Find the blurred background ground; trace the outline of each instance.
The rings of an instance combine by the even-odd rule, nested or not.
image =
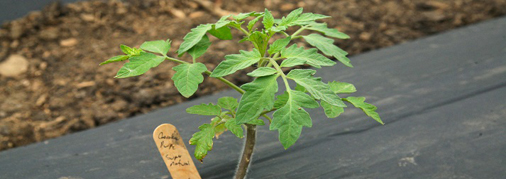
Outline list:
[[[325,20],[328,24],[350,35],[351,40],[340,40],[336,43],[351,54],[355,54],[408,41],[413,39],[500,16],[506,14],[506,0],[373,0],[369,1],[353,0],[308,0],[304,1],[286,0],[241,0],[237,1],[217,0],[210,1],[186,0],[113,0],[109,1],[86,1],[63,5],[55,3],[38,12],[33,12],[24,17],[1,25],[0,30],[0,151],[94,127],[159,108],[172,105],[187,100],[178,94],[171,80],[173,63],[163,63],[142,76],[125,79],[114,79],[113,77],[122,64],[111,64],[99,67],[98,63],[121,53],[118,45],[122,44],[138,47],[146,40],[173,39],[172,55],[182,41],[183,36],[192,28],[202,23],[211,23],[217,21],[221,14],[232,12],[262,11],[266,7],[273,11],[273,15],[278,18],[299,7],[304,7],[304,11],[328,15],[333,17]],[[213,69],[223,58],[225,54],[237,53],[239,49],[250,48],[247,44],[235,44],[241,37],[238,33],[232,41],[218,41],[212,38],[213,44],[206,54],[198,60],[208,64],[208,69]],[[207,77],[198,92],[192,98],[216,92],[227,88],[218,81]],[[248,79],[244,72],[232,75],[228,78],[237,83],[245,83]]]

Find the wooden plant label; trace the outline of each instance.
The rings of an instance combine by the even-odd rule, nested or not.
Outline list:
[[[162,124],[157,127],[154,131],[153,136],[154,140],[163,159],[173,179],[201,179],[201,178],[183,141],[180,135],[175,126],[168,124]]]

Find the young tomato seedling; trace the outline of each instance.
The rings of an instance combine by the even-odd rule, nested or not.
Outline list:
[[[198,85],[204,81],[204,73],[223,82],[234,89],[242,95],[239,101],[232,97],[221,97],[216,104],[210,103],[193,106],[187,109],[188,113],[193,114],[213,116],[210,123],[203,124],[190,140],[190,145],[196,145],[194,156],[201,161],[213,147],[213,138],[228,130],[238,137],[243,138],[246,129],[246,140],[244,148],[236,174],[236,178],[244,178],[252,156],[256,133],[256,125],[265,125],[263,118],[268,121],[270,130],[279,130],[279,140],[285,149],[293,145],[301,134],[303,127],[312,127],[312,120],[304,108],[317,108],[321,106],[328,118],[336,118],[343,112],[347,102],[360,109],[379,123],[383,124],[374,106],[365,102],[365,97],[352,97],[340,98],[337,94],[352,93],[356,91],[355,86],[349,83],[334,81],[326,83],[314,75],[316,71],[312,69],[293,69],[286,73],[281,69],[304,65],[308,65],[318,69],[324,66],[332,66],[337,63],[328,57],[334,58],[346,66],[352,67],[350,60],[346,57],[348,53],[336,46],[331,38],[348,39],[348,35],[315,21],[330,17],[324,15],[309,13],[303,13],[303,8],[298,8],[280,19],[275,19],[269,10],[262,12],[251,12],[225,16],[215,23],[211,24],[202,24],[192,29],[185,37],[177,52],[179,57],[187,53],[194,59],[190,63],[167,55],[171,47],[171,40],[146,41],[142,44],[139,49],[121,45],[121,49],[126,55],[115,56],[101,64],[129,60],[118,72],[115,78],[124,78],[140,75],[157,66],[166,60],[180,64],[172,68],[176,71],[172,79],[177,89],[184,97],[190,97],[197,91]],[[241,51],[237,54],[226,55],[224,59],[211,73],[204,64],[196,60],[203,55],[211,44],[208,34],[223,40],[228,40],[232,39],[231,29],[236,29],[243,33],[244,37],[240,42],[249,41],[255,47],[249,51]],[[222,77],[251,66],[255,66],[255,70],[247,74],[255,79],[239,87]],[[295,39],[302,39],[315,48],[306,49],[290,43]],[[279,77],[286,89],[283,94],[277,96]],[[293,34],[289,34],[285,31],[290,27],[299,28]],[[269,43],[275,34],[280,34],[284,37]],[[299,35],[304,31],[316,32],[308,35]],[[255,28],[257,23],[263,25],[262,29]],[[289,85],[290,81],[297,86],[293,88]],[[268,114],[273,111],[272,118]]]

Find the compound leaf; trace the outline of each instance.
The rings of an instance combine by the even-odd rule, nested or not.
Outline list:
[[[274,22],[274,18],[270,11],[266,9],[265,8],[264,17],[262,22],[263,24],[265,29],[267,30],[271,28],[272,26],[273,28]]]
[[[384,124],[379,115],[376,111],[377,109],[377,107],[371,104],[364,102],[365,101],[365,97],[348,97],[346,98],[342,98],[346,101],[349,102],[355,106],[355,107],[359,108],[368,116],[372,118],[381,124]]]
[[[289,25],[287,26],[302,25],[306,25],[312,23],[316,20],[323,19],[331,17],[329,16],[319,14],[307,13],[303,13],[294,20],[286,25]]]
[[[229,21],[228,18],[232,15],[227,15],[222,17],[215,23],[215,28],[218,29],[227,25],[232,21]]]
[[[330,87],[333,92],[338,94],[345,93],[353,93],[357,91],[355,86],[352,84],[344,82],[333,81],[328,83]]]
[[[128,46],[122,44],[121,43],[120,48],[124,54],[125,52],[125,54],[130,56],[133,55],[139,55],[140,51],[134,48],[132,48]]]
[[[100,65],[102,65],[115,62],[123,61],[129,59],[129,56],[127,55],[118,55],[120,56],[116,56],[112,57],[109,59],[99,64]]]
[[[222,62],[215,68],[210,76],[213,77],[220,77],[228,75],[233,73],[237,71],[248,67],[256,63],[261,59],[261,55],[257,49],[253,49],[253,51],[240,51],[240,54],[234,54],[225,56],[226,60]]]
[[[182,39],[184,40],[182,44],[180,46],[177,52],[179,56],[183,55],[186,52],[198,43],[199,43],[206,33],[210,30],[211,30],[213,25],[211,24],[203,24],[191,29],[191,31]]]
[[[316,72],[315,70],[301,69],[295,69],[288,73],[287,77],[294,80],[298,84],[302,86],[316,99],[325,101],[333,105],[341,107],[347,107],[338,96],[331,90],[329,85],[324,83],[318,78],[311,76]]]
[[[251,31],[256,23],[257,23],[259,19],[263,17],[264,16],[259,16],[254,19],[248,22],[248,23],[247,27],[249,31]]]
[[[301,8],[296,9],[291,12],[285,17],[284,16],[281,20],[281,23],[278,25],[283,26],[288,26],[292,23],[296,21],[302,12],[303,10],[302,6]]]
[[[345,65],[349,67],[353,67],[350,62],[350,61],[346,56],[348,53],[333,44],[334,40],[324,37],[318,34],[309,34],[311,35],[303,36],[303,37],[308,43],[317,48],[321,51],[326,55],[335,57],[338,60]]]
[[[215,116],[220,115],[221,111],[221,110],[220,106],[209,103],[210,104],[205,104],[195,105],[186,109],[186,112],[190,114],[206,115]]]
[[[146,73],[149,69],[157,66],[162,62],[166,59],[165,58],[160,56],[155,55],[150,53],[141,52],[140,55],[132,56],[129,58],[129,62],[125,63],[123,67],[119,70],[115,78],[124,78],[128,77],[137,76]]]
[[[269,48],[268,53],[272,55],[273,54],[278,52],[285,48],[289,43],[291,39],[290,37],[286,37],[286,38],[276,40],[276,41],[271,44]]]
[[[234,37],[232,37],[231,29],[229,27],[225,26],[224,26],[220,28],[212,28],[211,30],[207,31],[212,35],[220,39],[225,40],[230,40]]]
[[[317,68],[321,68],[321,66],[332,66],[336,64],[335,62],[320,54],[314,48],[306,50],[305,51],[303,47],[298,47],[294,44],[288,48],[283,49],[281,52],[281,57],[283,58],[287,58],[284,60],[295,61],[299,63],[303,61],[307,64]]]
[[[236,123],[236,119],[230,119],[225,122],[225,124],[226,128],[232,132],[235,135],[240,138],[243,138],[244,134],[244,133],[243,129],[241,125]]]
[[[193,59],[195,59],[203,55],[211,44],[211,43],[207,35],[204,35],[202,39],[190,49],[186,52],[191,55]]]
[[[215,131],[213,126],[209,124],[204,124],[200,126],[199,127],[199,132],[194,133],[192,137],[189,141],[190,145],[196,145],[194,155],[198,160],[202,162],[202,161],[209,151],[212,150],[213,144],[213,138],[215,135]]]
[[[342,107],[335,106],[328,103],[324,101],[319,102],[324,110],[325,115],[329,118],[335,118],[339,116],[340,114],[344,112],[344,108]]]
[[[202,73],[206,71],[207,69],[205,65],[201,63],[196,63],[192,64],[181,64],[177,66],[173,67],[173,68],[176,72],[172,78],[176,87],[181,94],[185,97],[187,98],[194,94],[198,88],[198,85],[203,82],[204,78],[202,74]]]
[[[288,98],[286,104],[281,108],[274,112],[273,116],[273,120],[270,126],[270,130],[279,130],[279,139],[285,149],[286,149],[292,145],[297,141],[300,136],[303,126],[310,127],[312,126],[312,121],[309,115],[302,107],[318,107],[318,103],[312,98],[303,92],[288,90]]]
[[[141,49],[152,52],[157,53],[164,55],[166,55],[170,49],[170,47],[171,41],[169,40],[166,41],[162,40],[158,40],[156,41],[147,41],[143,43],[140,47]]]
[[[336,38],[341,39],[349,39],[350,37],[346,34],[341,32],[336,29],[330,28],[328,28],[326,23],[314,23],[309,27],[307,29],[316,31],[324,34],[327,36]]]
[[[228,97],[222,97],[218,99],[218,105],[222,108],[227,109],[231,111],[235,110],[237,108],[238,104],[237,100],[236,98],[230,97],[226,96]]]
[[[248,76],[257,77],[267,76],[277,73],[276,69],[269,67],[260,67],[255,70],[247,74]]]
[[[274,102],[274,98],[275,94],[278,90],[278,85],[276,80],[279,75],[271,75],[257,78],[253,81],[240,87],[245,90],[245,92],[240,101],[238,106],[236,119],[238,124],[246,123],[255,119],[260,115],[263,110],[269,110],[273,108]]]

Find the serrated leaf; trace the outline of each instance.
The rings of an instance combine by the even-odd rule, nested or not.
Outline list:
[[[381,124],[384,124],[379,115],[376,111],[377,109],[377,107],[371,104],[364,102],[365,101],[365,97],[348,97],[346,98],[342,98],[346,101],[349,102],[355,106],[355,107],[359,108],[368,116],[372,118]]]
[[[328,103],[324,101],[319,102],[324,110],[325,115],[329,118],[335,118],[339,116],[340,114],[344,112],[344,108],[342,107],[335,106]]]
[[[244,137],[244,133],[243,129],[241,125],[236,123],[236,119],[230,119],[225,122],[225,124],[226,128],[230,131],[235,135],[240,138],[242,138]]]
[[[256,17],[261,15],[264,13],[259,13],[252,11],[254,12],[243,13],[237,14],[239,15],[232,16],[234,20],[235,19],[237,21],[239,21],[244,20],[244,19],[252,16]]]
[[[285,149],[286,149],[292,145],[297,141],[300,136],[303,126],[310,127],[312,126],[312,122],[309,114],[301,107],[318,107],[318,103],[312,98],[306,94],[298,91],[288,90],[288,99],[286,103],[283,107],[279,109],[274,112],[272,122],[270,126],[270,130],[279,130],[279,139]]]
[[[218,99],[218,105],[222,108],[227,109],[231,111],[235,110],[237,108],[238,104],[237,99],[232,97],[222,97]]]
[[[346,34],[341,32],[336,29],[330,28],[328,28],[326,23],[314,23],[309,27],[306,29],[317,31],[327,36],[336,38],[341,39],[349,39],[350,37]]]
[[[222,40],[230,40],[234,37],[232,37],[231,29],[229,27],[225,26],[223,26],[223,27],[215,29],[215,28],[210,29],[212,30],[207,31],[212,35]]]
[[[203,24],[193,28],[188,34],[187,33],[183,39],[184,40],[182,44],[180,46],[177,52],[180,57],[182,55],[194,46],[199,42],[201,41],[201,40],[208,31],[212,29],[212,24]]]
[[[255,80],[240,87],[245,90],[245,92],[240,100],[236,115],[237,123],[246,123],[257,118],[263,110],[269,110],[273,108],[274,102],[274,98],[275,94],[278,90],[278,85],[276,80],[279,75],[273,75],[269,76],[261,77],[255,79]]]
[[[129,59],[129,56],[127,55],[118,55],[120,56],[115,56],[99,64],[100,65],[102,65],[110,63],[123,61]]]
[[[303,37],[308,43],[317,48],[321,51],[326,55],[335,57],[338,60],[345,65],[349,67],[353,67],[350,62],[350,61],[346,56],[348,53],[333,44],[334,40],[322,36],[318,34],[309,34],[311,35],[303,36]]]
[[[253,34],[252,32],[248,38],[249,41],[253,42],[253,43],[260,53],[262,57],[262,54],[264,54],[267,48],[268,40],[269,37],[265,34],[259,31],[254,31]]]
[[[222,62],[215,68],[210,76],[213,77],[220,77],[228,75],[233,73],[237,71],[248,67],[258,62],[261,58],[261,56],[257,49],[253,49],[253,51],[240,51],[240,54],[234,54],[225,56],[226,60]]]
[[[320,54],[314,48],[306,50],[305,51],[303,47],[298,47],[294,44],[288,48],[283,49],[281,52],[281,57],[283,58],[287,58],[283,61],[287,61],[287,60],[291,63],[295,63],[296,64],[300,63],[304,60],[304,63],[312,66],[317,68],[321,68],[321,66],[332,66],[336,64],[337,63]]]
[[[125,63],[123,67],[119,70],[115,78],[124,78],[128,77],[137,76],[146,73],[149,69],[157,66],[162,62],[166,59],[165,58],[160,56],[159,56],[149,53],[142,52],[140,55],[130,57],[129,62]]]
[[[295,85],[297,86],[293,89],[295,90],[303,92],[307,92],[307,90],[302,86],[298,84]]]
[[[194,59],[196,59],[204,54],[208,48],[211,44],[211,43],[207,35],[204,35],[203,37],[197,44],[187,51],[192,57]]]
[[[292,59],[287,59],[283,60],[281,64],[280,63],[280,67],[292,67],[300,65],[303,65],[307,62],[303,59],[299,58],[290,58]]]
[[[172,69],[176,71],[176,72],[172,78],[176,87],[181,94],[185,97],[187,98],[194,94],[198,88],[198,85],[203,82],[204,78],[202,74],[202,73],[206,71],[207,69],[205,65],[201,63],[196,63],[192,64],[181,64],[172,68]]]
[[[276,41],[271,44],[269,48],[268,53],[272,55],[273,54],[278,52],[285,48],[289,43],[291,39],[290,37],[286,37],[286,38],[276,40]]]
[[[227,25],[232,21],[229,21],[228,18],[231,17],[231,15],[227,15],[222,17],[215,23],[215,28],[218,29]]]
[[[124,54],[125,53],[127,55],[138,55],[137,51],[135,49],[125,45],[121,44],[120,47],[120,48]]]
[[[288,26],[301,25],[306,25],[312,23],[316,20],[323,19],[331,17],[329,16],[318,14],[308,13],[304,13],[302,14],[294,20],[288,24],[287,24]]]
[[[227,129],[227,126],[226,128],[225,123],[222,123],[215,126],[215,138],[218,139],[219,139],[219,136],[224,133]]]
[[[214,128],[212,125],[208,124],[204,124],[198,127],[200,131],[195,133],[189,141],[190,145],[196,145],[194,155],[198,160],[202,162],[202,161],[209,151],[212,150],[213,144],[213,138],[215,134]]]
[[[277,96],[276,97],[276,101],[275,99],[274,105],[273,107],[277,109],[278,109],[284,106],[288,100],[289,95],[288,94],[286,91],[282,94]]]
[[[293,80],[298,84],[302,86],[316,99],[325,101],[333,105],[341,107],[347,107],[338,96],[331,90],[329,85],[324,83],[318,78],[313,77],[315,70],[301,69],[295,69],[288,73],[287,77]]]
[[[281,20],[281,23],[278,25],[283,26],[287,26],[291,23],[292,23],[297,20],[298,16],[299,17],[303,10],[302,6],[301,8],[296,9],[291,12],[285,17],[284,16]]]
[[[248,76],[257,77],[267,76],[277,73],[276,69],[269,67],[259,67],[259,68],[247,74]]]
[[[190,114],[206,115],[215,116],[220,115],[221,111],[221,110],[220,106],[209,103],[210,104],[205,104],[195,105],[186,109],[186,112]]]
[[[143,43],[140,47],[141,49],[152,52],[157,53],[164,55],[166,55],[170,49],[170,44],[171,44],[170,40],[165,41],[163,40],[158,40],[156,41],[147,41]]]
[[[254,26],[258,21],[259,19],[263,17],[264,16],[259,16],[254,19],[248,22],[248,23],[247,27],[250,32]]]
[[[263,120],[259,119],[255,119],[253,120],[248,122],[247,124],[249,124],[261,126],[265,125],[265,122]]]
[[[265,8],[264,17],[262,22],[263,24],[265,29],[271,29],[269,28],[273,27],[274,23],[274,18],[270,11],[266,9]]]
[[[330,87],[333,92],[338,94],[345,93],[353,93],[357,91],[355,86],[352,84],[344,82],[333,81],[328,83]]]

